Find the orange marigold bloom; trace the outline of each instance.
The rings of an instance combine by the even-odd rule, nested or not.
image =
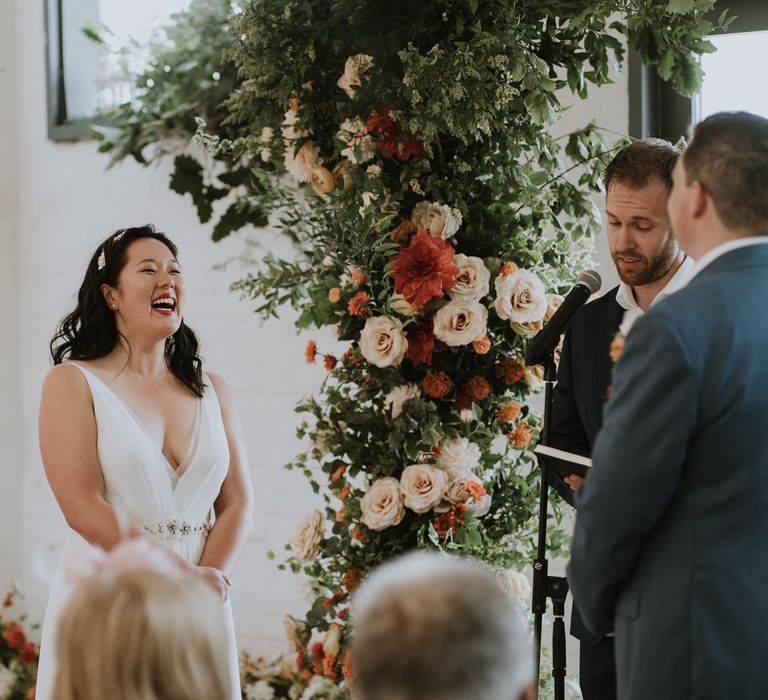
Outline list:
[[[488,353],[491,347],[491,342],[489,336],[485,336],[472,342],[472,347],[475,352],[479,355],[483,355]]]
[[[341,464],[333,473],[330,478],[330,482],[336,482],[340,480],[345,473],[347,468],[345,464]]]
[[[520,423],[515,429],[508,434],[508,440],[514,448],[520,450],[525,448],[530,444],[532,436],[530,427],[525,423]]]
[[[521,415],[522,407],[519,403],[513,400],[510,400],[501,406],[498,411],[497,414],[499,418],[502,422],[510,423],[516,420]]]
[[[505,277],[515,273],[518,269],[518,267],[515,263],[509,262],[505,263],[500,267],[498,275],[501,277]]]
[[[338,498],[343,501],[347,498],[350,492],[350,487],[349,483],[345,483],[344,487],[342,489],[338,494]]]
[[[367,280],[367,275],[363,271],[356,267],[352,269],[351,273],[351,278],[352,282],[358,286],[365,284]]]
[[[343,583],[346,589],[351,593],[355,591],[359,587],[362,580],[362,571],[358,568],[352,567],[347,569],[343,575]]]
[[[326,370],[330,371],[334,369],[337,363],[337,359],[331,354],[325,354],[323,357],[324,366]]]
[[[471,495],[473,499],[478,500],[485,498],[487,494],[486,490],[481,483],[473,480],[466,480],[465,484],[465,488],[470,495]]]
[[[306,362],[309,364],[314,364],[316,359],[317,351],[317,346],[314,340],[309,340],[307,343],[304,354]]]
[[[323,660],[323,675],[331,679],[335,682],[337,679],[337,673],[335,670],[336,660],[336,656],[330,654],[326,654]]]
[[[525,368],[519,361],[512,357],[507,357],[496,365],[495,370],[497,377],[503,382],[508,385],[514,384],[521,380],[525,375]]]
[[[328,292],[328,298],[330,302],[334,304],[338,302],[341,298],[341,291],[339,287],[333,287]]]
[[[409,234],[416,230],[416,227],[412,220],[409,219],[404,221],[398,226],[390,232],[390,238],[395,241],[398,242],[405,239]]]
[[[490,382],[484,377],[478,375],[471,378],[466,385],[468,397],[475,402],[479,402],[485,400],[492,393],[492,388]]]
[[[433,298],[443,296],[445,290],[451,289],[454,285],[459,271],[453,260],[456,251],[448,242],[438,238],[434,238],[425,230],[421,230],[413,239],[408,247],[400,250],[394,257],[394,263],[390,270],[390,274],[395,282],[395,291],[400,294],[414,307],[420,308]]]
[[[442,371],[429,371],[423,381],[423,386],[425,394],[433,398],[444,398],[451,390],[453,383],[446,373]]]
[[[344,657],[342,663],[342,674],[345,680],[350,683],[354,681],[355,677],[353,666],[353,658],[351,652],[347,652]]]
[[[358,292],[348,301],[348,313],[351,315],[363,318],[369,315],[368,303],[371,301],[372,297],[366,292]]]

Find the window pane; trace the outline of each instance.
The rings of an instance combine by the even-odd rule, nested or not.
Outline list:
[[[717,48],[717,53],[704,54],[701,59],[701,64],[705,74],[701,90],[694,100],[694,118],[697,122],[718,111],[744,110],[768,117],[768,91],[759,88],[760,80],[756,81],[749,76],[753,70],[760,73],[768,63],[768,31],[754,31],[752,32],[719,35],[708,37]]]

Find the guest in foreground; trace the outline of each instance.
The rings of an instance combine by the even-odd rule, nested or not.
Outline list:
[[[615,372],[614,392],[594,448],[592,470],[576,496],[577,514],[569,576],[576,603],[594,634],[615,631],[618,695],[622,700],[763,699],[768,685],[768,667],[763,658],[768,647],[768,599],[763,592],[768,575],[768,450],[763,432],[768,418],[768,365],[765,360],[768,329],[768,120],[744,112],[715,114],[697,125],[692,141],[675,166],[668,209],[672,227],[683,250],[698,261],[688,286],[653,307],[634,324]]]
[[[118,230],[99,245],[87,266],[74,311],[63,320],[50,346],[54,365],[44,381],[40,411],[40,447],[47,478],[71,530],[63,550],[59,573],[53,582],[43,627],[36,700],[49,700],[55,669],[50,651],[62,602],[61,574],[89,557],[95,547],[108,551],[126,534],[156,539],[190,567],[226,601],[220,611],[230,630],[232,700],[239,700],[239,671],[231,610],[228,598],[231,572],[250,532],[252,495],[242,429],[230,391],[220,376],[204,372],[196,335],[184,321],[186,302],[184,278],[175,245],[152,225]]]
[[[54,697],[58,700],[227,700],[233,696],[229,671],[230,642],[221,612],[221,600],[200,578],[180,567],[159,547],[136,539],[113,548],[113,554],[100,564],[98,572],[78,583],[61,616],[55,648],[58,661]]]
[[[487,569],[473,562],[443,555],[420,552],[407,555],[378,569],[358,592],[353,603],[355,634],[353,654],[356,675],[354,689],[359,700],[523,700],[534,697],[531,685],[530,642],[523,633],[520,615],[510,595]]]
[[[604,177],[606,196],[606,234],[612,257],[622,284],[581,308],[566,333],[555,386],[550,443],[553,447],[589,456],[603,420],[603,411],[611,383],[611,344],[617,332],[626,333],[629,326],[648,309],[686,284],[694,266],[693,260],[682,252],[672,232],[667,211],[667,203],[672,186],[672,171],[681,152],[670,143],[659,139],[636,140],[619,151],[608,165]],[[580,641],[579,680],[584,700],[615,700],[617,696],[613,636],[593,636],[583,623],[578,608],[574,606],[570,633]],[[573,504],[573,491],[581,484],[581,476],[572,475],[555,487],[569,503]]]

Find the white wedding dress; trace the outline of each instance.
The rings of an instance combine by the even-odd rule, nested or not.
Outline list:
[[[229,453],[219,404],[210,380],[206,377],[207,389],[198,404],[195,430],[187,455],[175,471],[149,432],[122,399],[90,371],[73,362],[82,372],[90,386],[98,430],[97,451],[104,479],[106,501],[138,523],[152,536],[173,551],[195,564],[200,560],[210,525],[213,505],[229,467]],[[55,671],[55,640],[57,620],[69,594],[71,573],[83,567],[91,558],[92,547],[74,531],[70,531],[64,547],[60,564],[54,579],[43,625],[36,700],[52,700]],[[231,609],[229,601],[222,607],[230,635],[230,664],[233,687],[232,700],[240,700],[238,657]],[[200,659],[201,664],[209,663],[207,659]]]

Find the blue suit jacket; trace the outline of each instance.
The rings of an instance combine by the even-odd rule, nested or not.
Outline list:
[[[576,496],[577,516],[568,575],[576,602],[591,630],[599,634],[614,626],[619,697],[625,700],[731,699],[756,700],[768,697],[768,303],[768,244],[732,250],[714,261],[679,292],[662,301],[635,323],[614,373],[613,397],[607,406],[604,424],[593,449],[593,470]]]

